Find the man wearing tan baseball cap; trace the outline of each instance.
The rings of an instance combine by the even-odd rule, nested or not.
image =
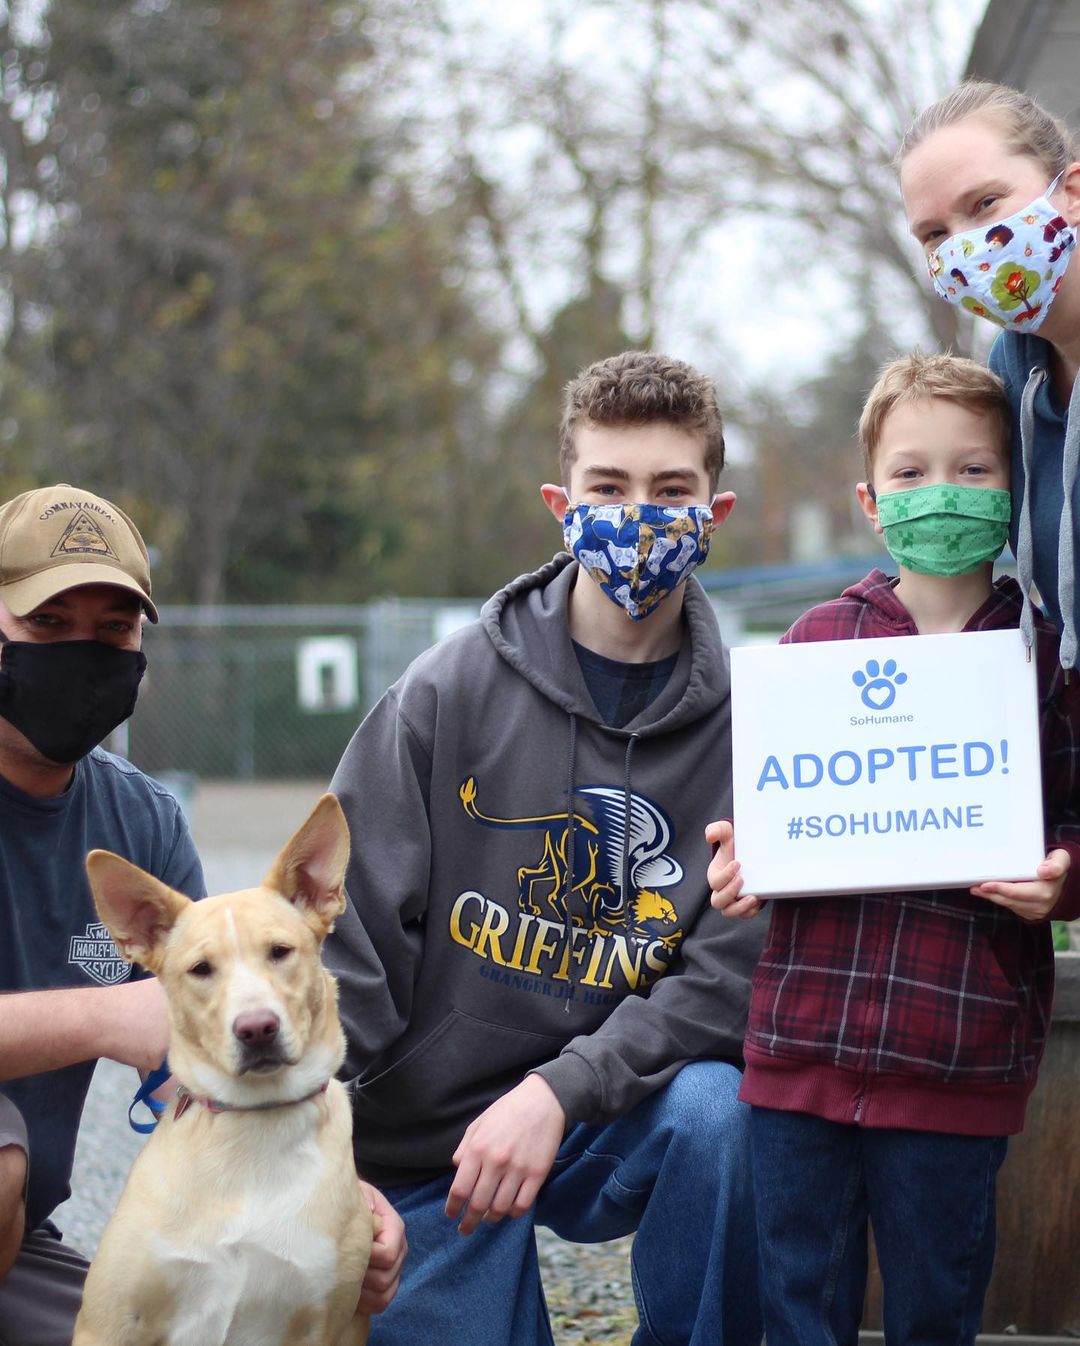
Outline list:
[[[22,617],[58,593],[85,584],[111,584],[137,595],[149,619],[156,623],[159,617],[152,601],[147,547],[131,519],[119,508],[95,494],[64,484],[24,492],[0,508],[0,600],[15,614]]]
[[[192,898],[204,895],[201,867],[181,808],[164,787],[98,745],[133,709],[146,661],[141,649],[144,618],[156,623],[146,546],[129,517],[110,501],[81,488],[64,484],[28,491],[0,507],[0,993],[4,993],[0,1025],[0,1342],[61,1346],[70,1344],[87,1264],[81,1253],[59,1237],[49,1217],[67,1197],[82,1106],[97,1057],[107,1057],[148,1070],[160,1063],[168,1040],[163,1001],[155,980],[134,978],[98,921],[85,875],[85,854],[95,847],[113,850]]]
[[[22,493],[0,510],[0,720],[0,773],[5,752],[9,759],[8,779],[31,794],[52,794],[67,786],[72,765],[100,743],[132,713],[146,662],[141,650],[142,613],[156,623],[146,546],[130,519],[115,504],[89,492],[64,484]]]

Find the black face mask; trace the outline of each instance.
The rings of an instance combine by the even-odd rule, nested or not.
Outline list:
[[[141,651],[122,650],[92,639],[41,643],[11,641],[0,631],[0,715],[22,733],[39,752],[58,764],[69,765],[88,753],[133,712],[147,661]]]

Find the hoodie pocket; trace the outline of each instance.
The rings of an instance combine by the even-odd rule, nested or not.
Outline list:
[[[466,1126],[497,1098],[519,1083],[529,1070],[557,1056],[566,1038],[492,1023],[455,1009],[436,1027],[377,1074],[356,1081],[353,1094],[358,1150],[378,1162],[438,1167],[447,1166]]]
[[[947,894],[925,903],[909,902],[905,937],[890,966],[893,993],[881,1036],[879,1067],[952,1082],[980,1084],[1003,1084],[1029,1079],[1035,1066],[1031,988],[1024,975],[1035,972],[1023,923],[1010,914],[965,894]]]

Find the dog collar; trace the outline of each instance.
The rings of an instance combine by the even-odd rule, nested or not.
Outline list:
[[[234,1105],[222,1101],[196,1095],[181,1084],[176,1091],[176,1106],[174,1114],[174,1121],[178,1120],[193,1102],[199,1104],[212,1113],[264,1111],[293,1106],[313,1099],[327,1091],[329,1079],[302,1098],[272,1101],[248,1105]]]

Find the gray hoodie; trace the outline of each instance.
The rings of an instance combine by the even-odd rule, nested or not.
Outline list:
[[[708,904],[706,822],[731,814],[728,658],[710,604],[694,577],[686,583],[683,647],[661,696],[622,730],[605,727],[591,701],[568,635],[567,602],[578,565],[562,555],[494,595],[476,622],[420,656],[370,713],[353,738],[331,783],[351,823],[350,903],[327,944],[326,962],[337,977],[349,1048],[345,1070],[354,1080],[355,1151],[362,1174],[388,1186],[445,1171],[469,1121],[534,1070],[547,1080],[572,1124],[615,1118],[667,1082],[683,1063],[703,1056],[740,1061],[750,979],[762,939],[761,922],[724,921]]]

